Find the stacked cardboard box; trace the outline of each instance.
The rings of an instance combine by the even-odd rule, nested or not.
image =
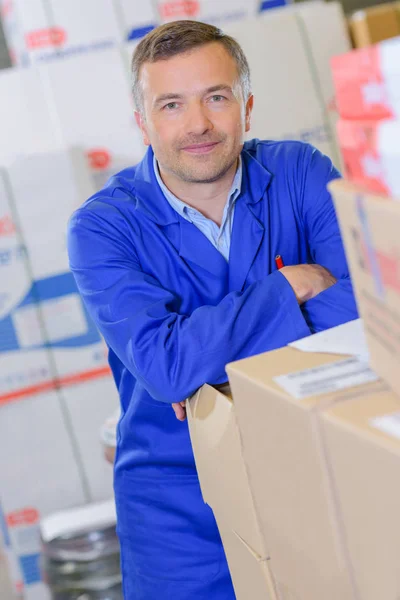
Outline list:
[[[296,348],[284,348],[232,364],[227,367],[232,394],[205,386],[187,403],[191,436],[204,499],[213,509],[222,537],[238,600],[253,598],[267,598],[271,600],[377,600],[395,600],[400,595],[400,579],[396,560],[400,549],[400,520],[398,516],[400,488],[396,474],[400,465],[400,399],[360,358],[333,354],[304,352]]]
[[[398,379],[398,367],[400,356],[400,246],[398,232],[400,221],[400,204],[394,200],[400,196],[400,155],[396,133],[400,128],[400,37],[372,47],[354,51],[333,60],[333,70],[339,111],[341,116],[339,124],[339,138],[346,168],[347,181],[337,181],[330,186],[335,202],[360,311],[364,320],[373,368],[400,393],[400,383]]]
[[[398,2],[382,4],[357,11],[349,17],[349,26],[354,47],[359,48],[365,47],[400,35],[400,6]]]

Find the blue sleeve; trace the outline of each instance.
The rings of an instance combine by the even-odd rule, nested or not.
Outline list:
[[[338,279],[337,283],[304,304],[302,310],[305,318],[311,330],[315,332],[327,329],[354,319],[358,318],[358,312],[348,268],[340,231],[332,198],[327,188],[328,182],[341,176],[334,167],[330,159],[322,154],[316,149],[309,146],[307,150],[309,154],[306,163],[303,182],[302,209],[306,237],[308,241],[312,261],[328,269]]]
[[[218,384],[226,381],[225,365],[229,362],[283,346],[310,333],[290,285],[280,272],[276,272],[250,286],[242,293],[231,292],[216,306],[201,306],[188,315],[179,313],[180,299],[169,290],[163,289],[155,278],[142,271],[131,240],[124,236],[125,224],[123,216],[116,208],[108,206],[103,210],[81,210],[71,218],[68,235],[70,265],[85,304],[106,341],[124,365],[144,387],[154,399],[166,402],[177,402],[185,399],[205,383]]]

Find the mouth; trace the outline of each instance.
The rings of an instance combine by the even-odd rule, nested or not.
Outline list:
[[[219,143],[220,142],[216,142],[212,143],[207,143],[195,144],[187,146],[182,149],[186,152],[188,152],[194,154],[205,154],[211,152]]]

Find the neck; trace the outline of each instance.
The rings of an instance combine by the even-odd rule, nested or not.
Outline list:
[[[219,226],[221,225],[224,210],[227,200],[237,169],[238,161],[235,161],[231,168],[217,181],[210,183],[192,183],[183,181],[177,178],[171,172],[165,171],[159,164],[159,169],[162,180],[168,189],[179,199],[200,212],[206,217],[212,220]]]

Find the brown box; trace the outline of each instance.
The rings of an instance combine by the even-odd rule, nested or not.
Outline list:
[[[334,405],[321,415],[321,425],[330,467],[334,482],[340,511],[360,600],[398,600],[400,596],[400,571],[399,566],[400,544],[400,520],[399,516],[400,496],[400,399],[382,385],[380,389],[371,386],[370,392],[356,399]]]
[[[370,353],[370,362],[373,369],[400,395],[400,215],[400,203],[386,198],[367,194],[353,185],[343,180],[338,180],[328,185],[333,196],[340,225],[360,313],[364,321],[365,330]]]
[[[340,391],[341,386],[361,384],[369,379],[365,375],[365,367],[357,359],[335,355],[307,353],[288,347],[228,365],[227,370],[232,388],[236,417],[239,428],[242,450],[260,529],[268,548],[269,562],[279,600],[358,600],[350,559],[345,542],[345,537],[335,498],[335,494],[319,425],[319,413],[333,403],[347,400],[375,383],[367,383]],[[285,384],[293,387],[294,391],[285,391],[280,376],[284,376]]]
[[[359,10],[349,17],[349,26],[354,47],[357,48],[362,48],[382,41],[400,35],[400,19],[395,4],[390,3]]]
[[[192,443],[204,501],[212,508],[222,539],[236,594],[237,600],[277,600],[275,593],[273,580],[269,570],[269,559],[264,538],[259,527],[241,448],[240,436],[228,386],[219,390],[205,384],[187,403],[187,413]]]

